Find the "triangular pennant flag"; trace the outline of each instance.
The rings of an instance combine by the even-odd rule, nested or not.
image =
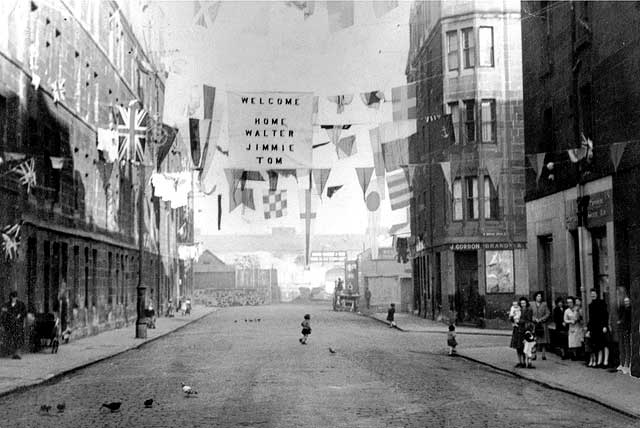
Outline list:
[[[498,188],[500,184],[500,178],[502,171],[502,160],[499,158],[488,158],[485,163],[487,168],[488,174],[494,187]]]
[[[50,159],[52,167],[52,169],[59,170],[60,170],[63,168],[64,162],[64,158],[62,157],[55,157],[51,156]]]
[[[344,106],[351,104],[353,100],[354,96],[353,94],[349,94],[347,95],[341,95],[331,96],[327,97],[329,101],[334,103],[337,104],[337,113],[340,114],[344,112]]]
[[[439,162],[440,165],[442,170],[443,175],[447,183],[448,189],[451,190],[452,183],[451,174],[451,164],[450,160],[445,162]]]
[[[377,0],[372,2],[374,13],[376,18],[380,18],[387,13],[398,6],[398,0]]]
[[[379,108],[381,104],[384,100],[384,93],[381,91],[373,91],[371,92],[360,93],[360,98],[366,106],[370,108]]]
[[[366,191],[368,187],[374,168],[370,167],[364,168],[355,168],[358,178],[361,187],[363,192],[363,199],[367,200],[366,199]]]
[[[542,173],[542,171],[544,167],[544,161],[546,154],[547,153],[537,153],[533,156],[535,156],[536,168],[536,182],[538,182]]]
[[[246,170],[242,172],[241,180],[246,181],[256,181],[261,182],[265,181],[265,179],[260,171],[248,171]]]
[[[326,3],[329,25],[329,32],[335,32],[347,28],[354,25],[354,1],[329,1]]]
[[[178,129],[162,123],[162,134],[159,140],[159,146],[157,152],[157,165],[160,166],[170,151],[173,144],[177,135]]]
[[[330,198],[339,190],[344,186],[342,185],[338,185],[340,186],[331,186],[327,188],[327,196]]]
[[[321,125],[321,128],[326,130],[328,136],[333,144],[337,146],[342,130],[350,129],[351,125],[347,124],[345,125]]]
[[[330,173],[331,169],[312,169],[312,173],[318,195],[322,196],[323,191],[326,184],[328,180]]]
[[[245,189],[243,190],[242,191],[242,204],[246,207],[250,209],[255,210],[255,205],[254,200],[253,189]]]
[[[209,2],[211,1],[195,1],[194,6],[194,15],[193,20],[194,24],[202,27],[206,29],[214,24],[220,8],[222,1]]]
[[[409,185],[412,186],[413,186],[413,181],[415,176],[416,168],[417,168],[416,165],[409,165],[408,168]]]
[[[614,167],[614,171],[616,172],[627,144],[627,142],[620,142],[614,143],[610,146],[610,153],[612,162]]]
[[[355,135],[353,135],[340,139],[336,147],[336,151],[339,159],[343,159],[350,156],[354,155],[357,151],[355,144],[354,146],[355,140]]]
[[[281,170],[276,170],[276,171],[279,175],[283,177],[287,177],[292,176],[297,179],[296,169],[283,169]]]

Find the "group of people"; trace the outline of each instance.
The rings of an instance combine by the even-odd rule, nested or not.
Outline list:
[[[588,306],[588,321],[585,326],[585,315],[580,298],[571,296],[564,298],[556,298],[554,310],[550,311],[541,291],[536,292],[532,303],[525,297],[521,297],[510,309],[509,318],[513,326],[511,347],[517,350],[518,361],[516,367],[533,368],[532,362],[540,352],[542,360],[546,360],[546,347],[551,346],[560,349],[564,359],[569,357],[573,360],[585,359],[587,367],[609,368],[610,362],[610,347],[612,343],[612,331],[609,322],[609,314],[606,302],[600,299],[596,290],[590,290],[591,302]],[[618,313],[618,323],[620,358],[620,363],[617,370],[630,375],[631,351],[630,347],[631,329],[631,301],[629,297],[625,297]],[[555,329],[550,333],[549,324],[553,321]]]

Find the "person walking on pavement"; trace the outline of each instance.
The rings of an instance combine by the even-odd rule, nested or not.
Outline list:
[[[584,333],[579,310],[575,305],[575,298],[571,296],[566,298],[567,308],[564,313],[563,323],[568,329],[568,343],[569,353],[571,356],[572,360],[575,360],[582,345]]]
[[[609,352],[609,338],[610,334],[609,325],[609,316],[607,306],[604,300],[600,299],[596,290],[591,288],[590,293],[592,301],[589,305],[589,321],[587,327],[590,333],[593,346],[593,351],[597,353],[597,362],[596,367],[608,368]]]
[[[387,320],[389,323],[389,327],[391,328],[396,327],[396,324],[394,319],[395,317],[395,304],[391,302],[389,309],[388,308]]]
[[[619,346],[620,358],[620,364],[616,371],[620,371],[624,374],[630,374],[631,354],[631,340],[632,318],[632,314],[631,299],[625,295],[622,306],[621,306],[618,311]]]
[[[1,323],[7,339],[7,348],[13,359],[20,359],[19,351],[24,343],[24,322],[27,312],[26,307],[22,301],[18,300],[18,296],[16,291],[11,291],[9,295],[10,300],[1,308]]]
[[[524,296],[519,299],[518,303],[520,307],[520,315],[515,323],[517,328],[514,328],[512,336],[511,345],[512,348],[516,349],[518,360],[516,367],[522,368],[526,367],[526,360],[524,352],[524,345],[525,333],[533,328],[533,314],[528,299]]]
[[[302,333],[303,337],[299,339],[299,342],[304,345],[308,344],[307,343],[308,337],[311,333],[310,320],[310,316],[309,314],[305,314],[303,320],[301,324],[302,328],[301,335]]]
[[[370,309],[371,293],[370,289],[367,287],[365,291],[365,296],[366,308],[369,309]]]
[[[541,359],[546,361],[546,355],[545,350],[546,346],[549,342],[549,333],[547,323],[550,316],[550,312],[546,302],[543,301],[543,295],[542,291],[537,291],[534,295],[534,304],[532,305],[534,328],[535,339],[537,350],[541,352]],[[537,358],[534,353],[533,359]]]

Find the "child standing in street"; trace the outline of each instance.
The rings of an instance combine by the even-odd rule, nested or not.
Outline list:
[[[310,315],[305,313],[303,322],[301,323],[302,329],[301,334],[302,332],[303,337],[299,339],[300,343],[306,345],[307,343],[308,337],[311,333],[310,320]]]
[[[390,307],[388,310],[387,320],[389,323],[389,327],[391,328],[396,327],[396,324],[394,320],[395,310],[395,304],[391,302]]]
[[[455,325],[451,324],[448,329],[449,329],[447,336],[447,344],[449,348],[449,355],[455,355],[457,354],[456,349],[457,343],[455,329]]]
[[[534,356],[535,349],[536,343],[535,337],[531,331],[527,330],[524,335],[524,348],[523,352],[525,356],[525,368],[534,368],[531,362]]]

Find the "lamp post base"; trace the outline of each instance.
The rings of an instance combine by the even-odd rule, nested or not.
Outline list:
[[[147,323],[143,320],[141,320],[136,322],[136,334],[135,338],[138,339],[146,339],[147,337]]]

